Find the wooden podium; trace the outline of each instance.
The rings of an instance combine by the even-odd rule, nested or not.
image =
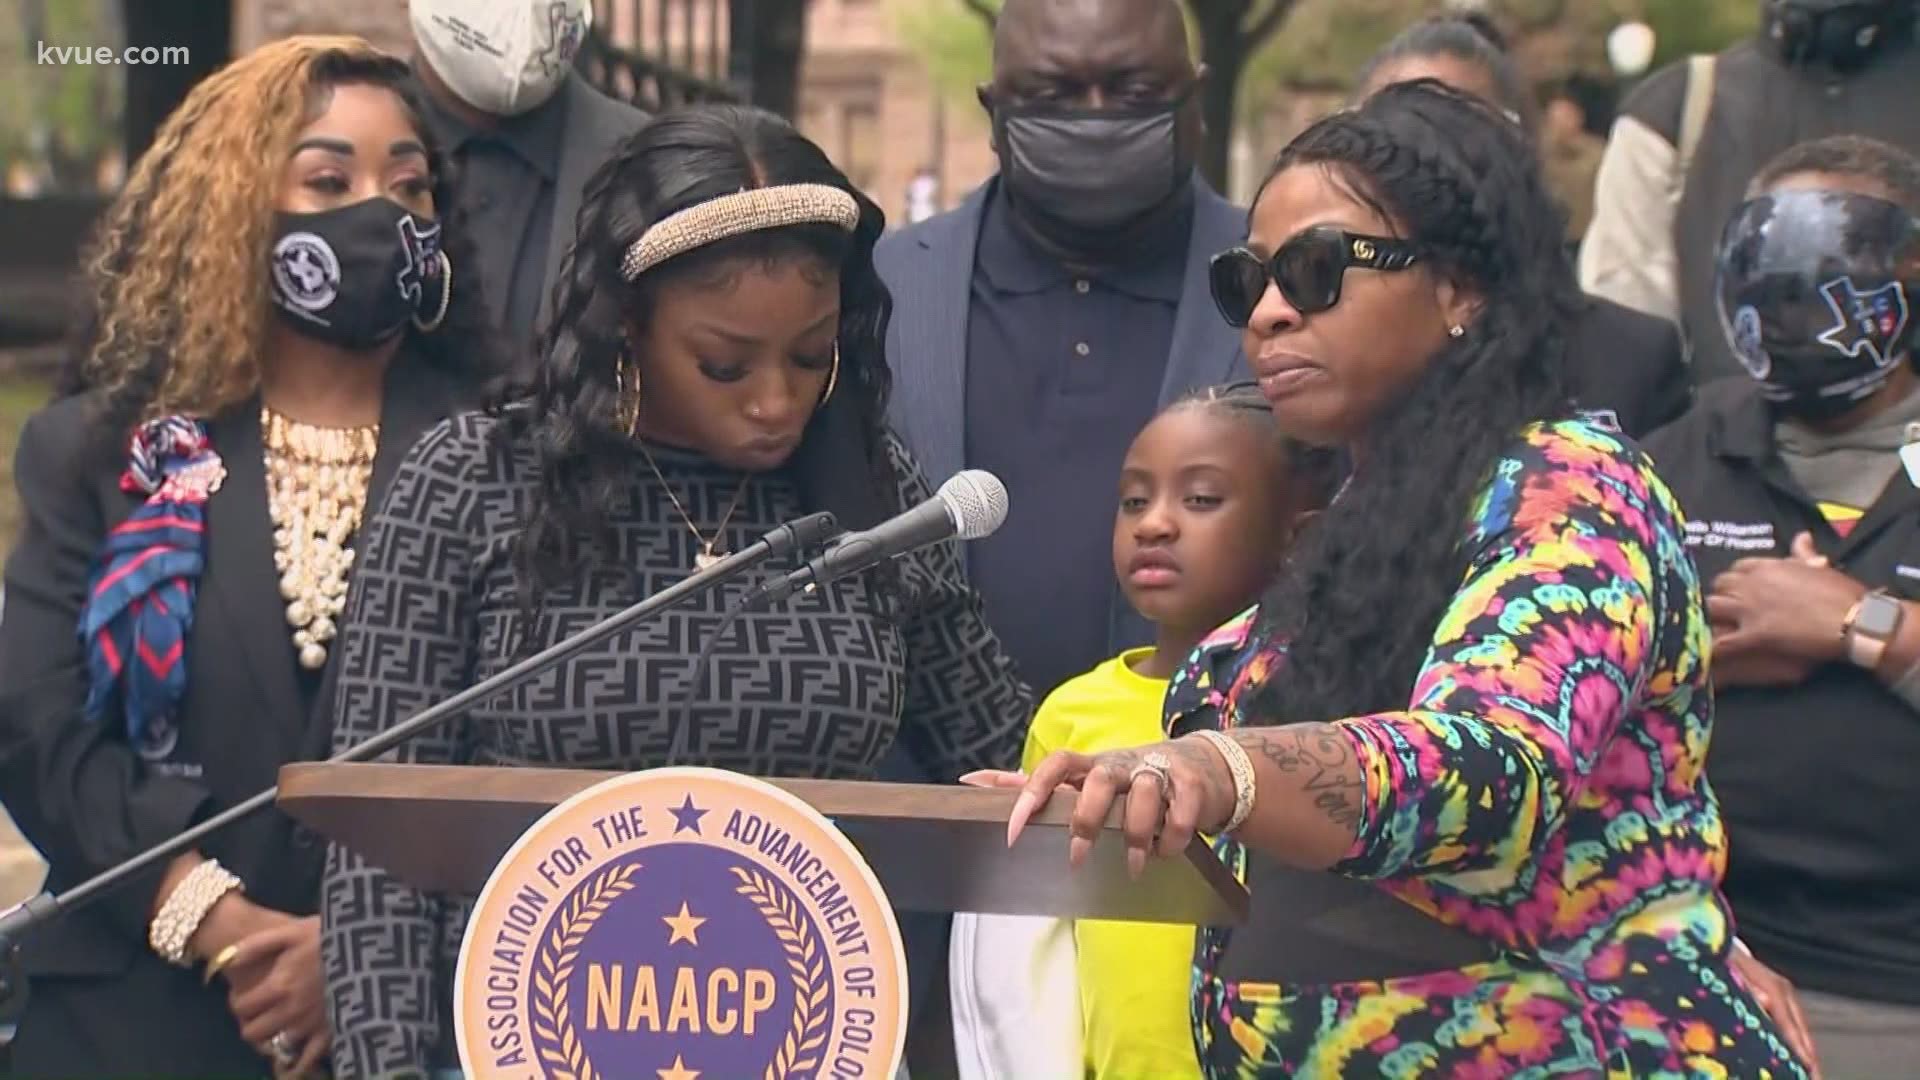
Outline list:
[[[1182,859],[1154,859],[1138,881],[1129,879],[1116,808],[1105,835],[1081,870],[1071,871],[1065,854],[1074,796],[1058,793],[1011,850],[1005,846],[1005,827],[1015,793],[959,786],[762,778],[804,801],[828,818],[859,848],[896,908],[913,911],[990,913],[1210,925],[1239,925],[1247,915],[1248,894],[1200,839],[1193,842]],[[475,894],[518,837],[553,806],[620,773],[560,769],[309,763],[281,768],[278,805],[291,816],[423,890]]]

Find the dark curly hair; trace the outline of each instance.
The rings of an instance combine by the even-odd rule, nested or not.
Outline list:
[[[1505,38],[1489,17],[1472,12],[1430,16],[1410,24],[1373,55],[1363,67],[1355,85],[1364,89],[1381,69],[1390,64],[1407,59],[1446,57],[1480,68],[1486,74],[1499,99],[1492,103],[1509,113],[1530,133],[1538,128],[1538,106],[1512,56],[1508,53]]]
[[[1343,492],[1303,535],[1286,570],[1262,603],[1261,629],[1289,640],[1289,659],[1250,699],[1250,713],[1269,723],[1328,720],[1405,707],[1439,619],[1464,577],[1469,555],[1462,543],[1474,506],[1500,456],[1527,424],[1572,415],[1563,375],[1565,328],[1583,301],[1561,248],[1559,218],[1522,132],[1478,100],[1426,80],[1388,87],[1362,105],[1319,121],[1280,154],[1267,180],[1295,167],[1319,168],[1413,243],[1433,272],[1472,290],[1484,303],[1462,337],[1449,341],[1352,449],[1357,466]]]
[[[376,85],[399,96],[428,155],[435,208],[443,224],[442,242],[454,271],[447,315],[431,334],[408,326],[401,354],[471,375],[477,386],[504,368],[480,291],[478,259],[465,232],[455,178],[437,146],[406,64],[354,37],[292,37],[260,47],[198,85],[166,122],[97,226],[82,263],[88,283],[75,317],[72,342],[56,384],[56,397],[96,392],[95,421],[102,453],[123,453],[125,432],[142,420],[174,411],[209,417],[258,392],[260,358],[272,307],[266,290],[274,216],[284,166],[298,132],[327,110],[335,87]]]
[[[1802,142],[1782,152],[1761,168],[1748,188],[1748,197],[1756,197],[1783,180],[1799,174],[1815,173],[1856,177],[1880,184],[1893,196],[1893,201],[1915,215],[1920,217],[1920,159],[1896,146],[1864,136],[1845,134]]]
[[[504,441],[530,440],[542,470],[538,490],[515,556],[529,610],[544,590],[563,580],[589,558],[612,552],[606,511],[615,489],[631,477],[634,446],[619,417],[617,372],[633,326],[645,324],[660,286],[675,280],[718,281],[742,265],[809,258],[836,269],[840,281],[839,372],[836,392],[812,415],[790,465],[805,511],[831,511],[844,529],[868,528],[899,510],[899,479],[885,445],[885,410],[891,382],[883,348],[892,299],[873,267],[872,252],[884,229],[884,215],[818,148],[781,117],[754,107],[705,104],[663,112],[619,146],[588,180],[576,224],[576,238],[554,286],[551,320],[541,336],[530,409],[505,407],[524,387],[506,387],[494,405],[507,419],[495,430]],[[669,260],[629,284],[620,268],[626,252],[655,221],[737,190],[798,183],[824,184],[847,191],[859,206],[859,221],[851,233],[832,225],[798,225],[752,232],[714,242]]]

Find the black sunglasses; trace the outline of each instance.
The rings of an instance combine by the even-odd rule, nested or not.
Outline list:
[[[1292,307],[1304,315],[1328,310],[1339,302],[1345,271],[1350,267],[1392,272],[1407,269],[1418,260],[1413,247],[1407,241],[1356,234],[1330,226],[1315,226],[1290,237],[1268,260],[1242,246],[1214,255],[1209,270],[1211,297],[1227,322],[1234,327],[1246,327],[1271,280]]]

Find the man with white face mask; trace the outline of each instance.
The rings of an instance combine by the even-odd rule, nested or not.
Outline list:
[[[549,287],[574,236],[573,223],[585,181],[616,143],[640,127],[647,114],[595,91],[572,65],[592,21],[589,0],[410,0],[409,13],[416,46],[413,64],[431,105],[427,120],[463,176],[461,199],[471,232],[481,242],[479,272],[490,308],[510,337],[523,371],[535,328],[545,318]]]

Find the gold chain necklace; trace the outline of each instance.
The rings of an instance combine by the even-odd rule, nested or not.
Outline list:
[[[717,548],[726,528],[742,499],[750,476],[745,473],[711,539],[707,538],[696,525],[678,498],[673,487],[666,479],[644,444],[636,442],[644,458],[685,525],[701,546],[701,551],[694,556],[695,569],[705,570],[725,558],[728,553]]]
[[[261,414],[270,517],[274,525],[274,561],[300,665],[311,671],[323,667],[345,605],[348,577],[355,553],[347,546],[363,519],[380,426],[335,429],[298,423],[264,407]]]

